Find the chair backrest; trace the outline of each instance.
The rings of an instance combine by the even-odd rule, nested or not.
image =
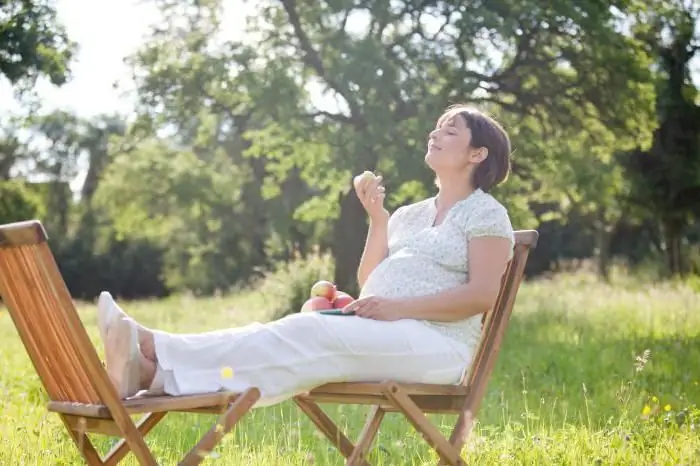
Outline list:
[[[463,382],[469,389],[465,402],[464,411],[468,411],[472,417],[476,416],[480,407],[488,382],[499,353],[502,340],[511,315],[516,297],[524,274],[524,270],[530,251],[536,247],[539,235],[536,230],[523,230],[515,232],[515,242],[513,255],[503,275],[501,287],[497,300],[492,310],[488,312],[485,316],[481,340],[469,371]]]
[[[35,220],[0,226],[0,296],[5,304],[36,370],[51,400],[55,401],[91,404],[105,404],[112,410],[120,402],[95,349],[78,315],[71,297],[47,243],[47,235],[41,223]]]

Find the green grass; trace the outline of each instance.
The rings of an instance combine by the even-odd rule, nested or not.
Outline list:
[[[614,286],[604,285],[581,274],[524,284],[479,419],[479,423],[464,451],[471,464],[508,464],[559,465],[563,464],[676,465],[700,464],[700,414],[694,405],[700,398],[700,293],[688,284],[639,284],[629,279],[618,279]],[[45,412],[43,391],[8,315],[0,314],[0,464],[81,465],[80,459],[56,416]],[[277,406],[254,410],[222,444],[207,464],[260,465],[344,464],[339,456],[289,401]],[[173,331],[206,330],[265,319],[277,304],[249,291],[233,296],[198,300],[182,297],[156,302],[128,302],[127,309],[145,324]],[[388,465],[435,464],[437,459],[424,442],[397,414],[386,417],[370,456],[372,463]],[[174,464],[215,421],[213,416],[171,415],[147,437],[162,464]],[[329,413],[355,437],[362,426],[366,408],[329,406]],[[94,341],[98,341],[93,305],[81,305],[81,315]],[[452,416],[432,416],[446,432],[455,420]],[[105,437],[96,443],[103,451],[113,440]],[[131,456],[125,464],[136,464]]]

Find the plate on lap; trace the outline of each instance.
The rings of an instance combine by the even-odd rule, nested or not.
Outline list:
[[[319,313],[327,315],[350,316],[355,315],[355,311],[348,312],[344,312],[340,309],[329,309],[331,310],[326,310],[318,311]]]

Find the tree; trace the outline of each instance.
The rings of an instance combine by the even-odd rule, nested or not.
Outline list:
[[[0,4],[0,74],[6,77],[12,85],[19,85],[25,89],[31,88],[40,76],[46,76],[53,85],[62,85],[67,81],[69,71],[68,66],[75,52],[76,44],[69,40],[64,27],[57,22],[56,13],[53,3],[45,0],[9,0]]]
[[[255,238],[293,235],[293,229],[311,232],[333,251],[338,286],[351,291],[356,288],[355,273],[366,231],[366,217],[350,186],[351,175],[367,169],[381,171],[389,185],[389,209],[433,192],[433,179],[423,160],[427,135],[439,113],[448,105],[462,100],[478,104],[503,120],[516,141],[515,177],[498,192],[517,218],[516,226],[526,227],[528,202],[565,199],[551,169],[579,154],[593,122],[610,133],[614,147],[595,152],[600,168],[610,165],[610,155],[640,134],[645,138],[653,121],[653,90],[648,53],[624,28],[634,4],[620,2],[612,6],[593,2],[495,1],[465,5],[428,1],[322,2],[309,5],[291,0],[271,0],[258,4],[247,29],[255,44],[222,38],[219,1],[190,2],[170,0],[160,2],[165,21],[155,27],[149,42],[131,59],[140,99],[141,128],[147,133],[168,129],[178,143],[205,158],[213,146],[225,147],[233,163],[251,173],[244,197]],[[554,146],[549,139],[564,136],[576,139],[575,147]],[[594,196],[600,193],[582,189],[575,196]],[[604,197],[611,208],[615,194]],[[289,222],[280,221],[287,212]]]
[[[503,1],[456,4],[428,1],[379,1],[365,4],[343,0],[310,5],[291,0],[265,2],[260,8],[254,27],[261,39],[265,57],[295,57],[302,69],[302,88],[313,86],[338,104],[309,102],[310,113],[318,115],[308,126],[324,127],[331,160],[324,165],[331,166],[340,207],[334,231],[333,252],[337,263],[335,280],[341,286],[352,290],[364,236],[364,214],[350,187],[350,173],[389,167],[396,170],[389,179],[400,192],[406,175],[427,181],[422,159],[425,138],[432,122],[446,105],[462,100],[489,106],[500,114],[537,119],[541,138],[561,127],[584,129],[587,121],[597,119],[616,132],[631,134],[648,131],[651,117],[653,90],[650,85],[649,62],[639,43],[621,31],[620,24],[625,17],[627,4],[621,2],[613,6],[594,2]],[[519,153],[522,167],[539,164],[540,153]],[[319,134],[306,128],[306,134]]]
[[[630,153],[627,162],[628,173],[634,182],[634,189],[631,196],[637,208],[660,223],[668,269],[673,275],[683,274],[687,267],[683,259],[683,237],[693,218],[700,218],[700,133],[700,107],[696,102],[698,91],[691,81],[689,65],[695,54],[700,51],[700,37],[696,33],[697,23],[700,19],[700,7],[682,2],[673,2],[664,5],[637,32],[657,56],[660,73],[656,105],[660,124],[655,132],[651,148],[647,150],[640,148]]]

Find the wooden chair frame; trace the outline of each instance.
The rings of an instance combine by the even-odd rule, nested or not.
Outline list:
[[[369,465],[365,457],[374,440],[386,412],[401,412],[441,458],[439,464],[456,465],[465,465],[461,450],[468,437],[478,412],[503,339],[523,276],[529,252],[536,247],[539,235],[536,230],[522,230],[515,233],[514,254],[504,274],[500,291],[494,308],[484,316],[481,340],[467,376],[458,385],[406,384],[389,381],[378,383],[330,383],[316,388],[307,394],[297,396],[293,399],[299,407],[334,445],[347,460],[346,465]],[[370,412],[355,446],[318,405],[319,403],[370,405]],[[449,440],[426,417],[426,413],[440,413],[459,414]]]
[[[49,397],[48,410],[59,415],[74,442],[88,465],[116,465],[131,451],[142,465],[158,465],[143,437],[163,419],[168,412],[220,413],[219,420],[186,455],[179,464],[188,466],[200,464],[220,441],[255,404],[260,396],[258,389],[252,388],[240,394],[223,392],[188,396],[161,396],[134,398],[123,400],[119,398],[77,313],[72,299],[48,245],[46,232],[39,221],[29,221],[0,226],[0,296],[7,307],[24,345]],[[122,439],[102,458],[88,438],[88,433],[116,436]],[[130,415],[145,414],[137,425]]]
[[[47,235],[40,221],[33,220],[0,226],[0,296],[7,308],[33,364],[49,397],[48,410],[59,415],[68,432],[88,465],[116,465],[131,451],[142,465],[157,465],[156,461],[144,438],[169,412],[219,413],[220,419],[183,458],[179,465],[197,465],[260,399],[258,388],[251,388],[242,393],[221,392],[198,395],[135,397],[125,401],[119,398],[82,323],[47,242]],[[516,231],[514,254],[506,270],[495,307],[485,316],[482,338],[468,374],[459,385],[406,384],[389,381],[378,383],[338,383],[326,384],[293,399],[299,407],[338,449],[350,465],[367,465],[366,456],[386,412],[401,412],[436,451],[443,464],[464,465],[460,452],[467,439],[485,393],[516,298],[530,250],[536,247],[539,233],[533,230]],[[371,405],[370,413],[355,446],[317,404],[320,403]],[[445,438],[424,414],[445,413],[458,414],[457,422],[449,439]],[[102,458],[88,438],[88,433],[116,436],[122,439]],[[130,416],[144,414],[138,425]]]

